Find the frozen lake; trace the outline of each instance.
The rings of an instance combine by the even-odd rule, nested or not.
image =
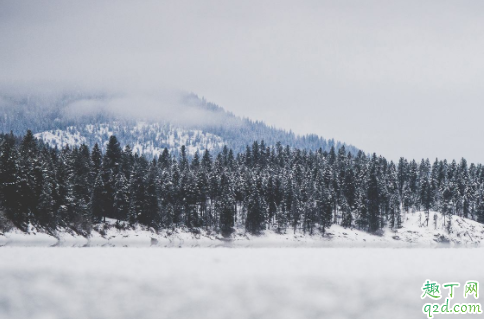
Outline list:
[[[0,318],[24,319],[29,318],[164,318],[246,319],[349,318],[425,318],[421,311],[424,301],[420,300],[422,283],[427,279],[443,282],[477,280],[484,282],[483,262],[484,256],[482,249],[442,249],[280,248],[237,249],[191,248],[174,249],[157,248],[40,248],[4,247],[0,249]],[[455,297],[454,302],[463,302],[462,297]],[[456,295],[461,296],[462,290],[457,290]]]

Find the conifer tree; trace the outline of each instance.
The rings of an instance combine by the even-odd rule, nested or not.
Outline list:
[[[429,179],[427,175],[423,177],[421,184],[420,197],[420,201],[423,209],[424,209],[426,217],[425,222],[426,220],[426,226],[428,226],[429,218],[429,212],[432,206],[432,196],[431,185]]]
[[[105,190],[105,198],[104,202],[105,206],[103,210],[107,216],[112,218],[116,218],[114,208],[115,178],[120,170],[120,168],[122,161],[122,150],[118,141],[116,137],[113,134],[110,138],[106,148],[106,151],[103,158],[101,172],[100,172],[103,179],[104,186]]]
[[[17,227],[23,228],[23,226],[26,222],[27,214],[21,201],[21,197],[19,181],[19,156],[18,151],[15,145],[15,139],[12,133],[4,137],[0,146],[0,177],[1,185],[0,183],[1,199],[3,208],[6,212],[7,218],[11,220]]]
[[[221,197],[219,203],[220,228],[222,235],[227,237],[230,236],[233,231],[234,224],[235,210],[235,202],[232,190],[230,184],[231,184],[227,176],[224,173],[221,178]]]
[[[318,212],[320,221],[320,230],[323,236],[326,232],[327,229],[331,226],[332,214],[332,201],[330,193],[327,189],[319,189],[319,196],[320,200],[316,202]]]
[[[130,204],[130,199],[129,184],[123,172],[119,172],[116,177],[115,187],[114,202],[114,212],[116,219],[120,220],[127,221],[128,219]],[[133,222],[133,220],[130,221]]]
[[[156,165],[151,165],[148,172],[147,178],[145,184],[146,184],[144,197],[144,201],[142,209],[142,214],[138,218],[140,222],[146,225],[150,225],[154,227],[158,227],[162,219],[159,212],[158,190],[157,179],[158,179]]]
[[[106,205],[104,202],[106,195],[104,184],[102,177],[99,174],[95,182],[91,199],[91,209],[93,218],[96,222],[100,222],[101,220],[105,221],[106,215],[105,209]]]
[[[377,171],[376,164],[372,162],[370,171],[368,183],[367,200],[368,204],[367,206],[369,231],[374,232],[379,229],[380,225],[379,218],[379,212],[380,206],[379,199],[380,201],[379,190],[379,184],[377,176]]]
[[[247,207],[246,230],[250,233],[257,235],[265,228],[263,224],[265,216],[266,205],[259,191],[254,183],[250,182],[249,185],[249,190],[246,207]]]
[[[102,165],[102,153],[97,143],[96,143],[93,148],[91,155],[92,170],[91,175],[91,180],[95,182],[96,179],[100,172]]]

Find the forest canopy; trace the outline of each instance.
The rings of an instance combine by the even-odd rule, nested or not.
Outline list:
[[[110,137],[104,153],[97,143],[91,150],[88,146],[52,148],[35,138],[30,130],[24,137],[16,137],[13,133],[0,135],[0,200],[4,216],[20,229],[25,229],[29,223],[53,230],[59,227],[66,227],[87,236],[95,224],[111,217],[132,226],[137,223],[158,229],[167,228],[210,229],[229,237],[235,228],[243,228],[254,235],[268,228],[281,233],[298,232],[324,234],[333,223],[377,233],[383,227],[398,228],[402,227],[402,212],[422,210],[426,213],[422,223],[429,225],[429,210],[441,211],[448,230],[452,228],[452,216],[456,215],[484,222],[483,165],[468,164],[464,158],[459,163],[436,159],[432,165],[428,159],[418,162],[401,158],[396,164],[376,154],[369,156],[360,151],[355,156],[342,146],[337,152],[333,146],[329,152],[292,148],[279,144],[268,146],[263,140],[247,146],[245,152],[236,153],[226,147],[212,155],[208,149],[189,158],[184,145],[175,156],[166,148],[159,157],[151,160],[133,153],[129,145],[122,148],[115,135]]]

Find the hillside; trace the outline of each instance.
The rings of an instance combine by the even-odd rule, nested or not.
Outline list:
[[[163,98],[142,99],[103,94],[86,94],[77,92],[60,94],[0,94],[0,132],[22,135],[29,129],[33,131],[35,136],[58,148],[67,144],[72,146],[84,143],[91,148],[98,142],[103,150],[110,136],[115,134],[122,145],[130,145],[135,152],[151,157],[160,154],[165,147],[175,153],[185,144],[190,154],[207,149],[219,152],[225,144],[237,153],[245,151],[246,146],[263,139],[267,145],[275,145],[278,141],[284,146],[295,147],[314,151],[321,148],[325,151],[329,151],[333,145],[337,150],[344,144],[347,150],[355,154],[359,151],[356,147],[314,135],[299,136],[291,132],[271,127],[262,122],[238,117],[218,106],[192,94],[186,94],[168,100]]]
[[[312,235],[298,231],[294,234],[291,230],[284,234],[279,234],[273,230],[266,230],[259,236],[254,236],[246,232],[243,228],[239,228],[228,238],[224,238],[218,234],[199,228],[195,233],[184,228],[173,230],[162,230],[157,232],[151,228],[137,225],[131,227],[110,218],[104,223],[96,224],[89,236],[84,237],[62,228],[54,234],[49,234],[30,225],[27,232],[14,229],[4,233],[0,233],[0,246],[74,246],[79,247],[100,246],[123,247],[231,247],[235,248],[252,247],[360,247],[416,247],[420,248],[431,247],[484,247],[484,225],[467,218],[457,217],[452,218],[452,226],[450,233],[443,222],[443,216],[437,212],[430,212],[432,222],[427,226],[422,223],[424,216],[423,212],[404,214],[404,222],[401,229],[385,228],[376,235],[353,228],[345,228],[339,225],[333,225],[324,236],[317,232]]]
[[[168,123],[165,124],[138,122],[134,125],[123,125],[117,122],[113,122],[109,124],[88,124],[84,126],[71,126],[67,127],[63,130],[59,129],[46,131],[34,134],[36,137],[54,147],[60,148],[65,145],[78,146],[82,144],[94,146],[94,144],[105,145],[108,141],[110,136],[114,135],[123,137],[126,145],[130,145],[133,152],[139,154],[143,154],[149,158],[160,156],[164,148],[166,148],[175,152],[180,149],[182,145],[186,146],[188,154],[192,155],[198,150],[203,150],[207,149],[211,150],[220,149],[224,146],[224,140],[219,136],[199,130],[193,130],[178,128],[173,126]]]

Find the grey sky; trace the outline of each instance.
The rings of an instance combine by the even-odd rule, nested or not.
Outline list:
[[[195,92],[237,114],[301,133],[315,133],[350,143],[370,152],[380,153],[394,160],[400,157],[459,158],[463,156],[472,161],[484,162],[483,134],[484,100],[484,1],[254,1],[173,1],[169,2],[69,1],[0,1],[0,84],[5,87],[57,89],[74,86],[83,89],[116,90],[120,92],[146,92],[156,90],[182,90]]]

